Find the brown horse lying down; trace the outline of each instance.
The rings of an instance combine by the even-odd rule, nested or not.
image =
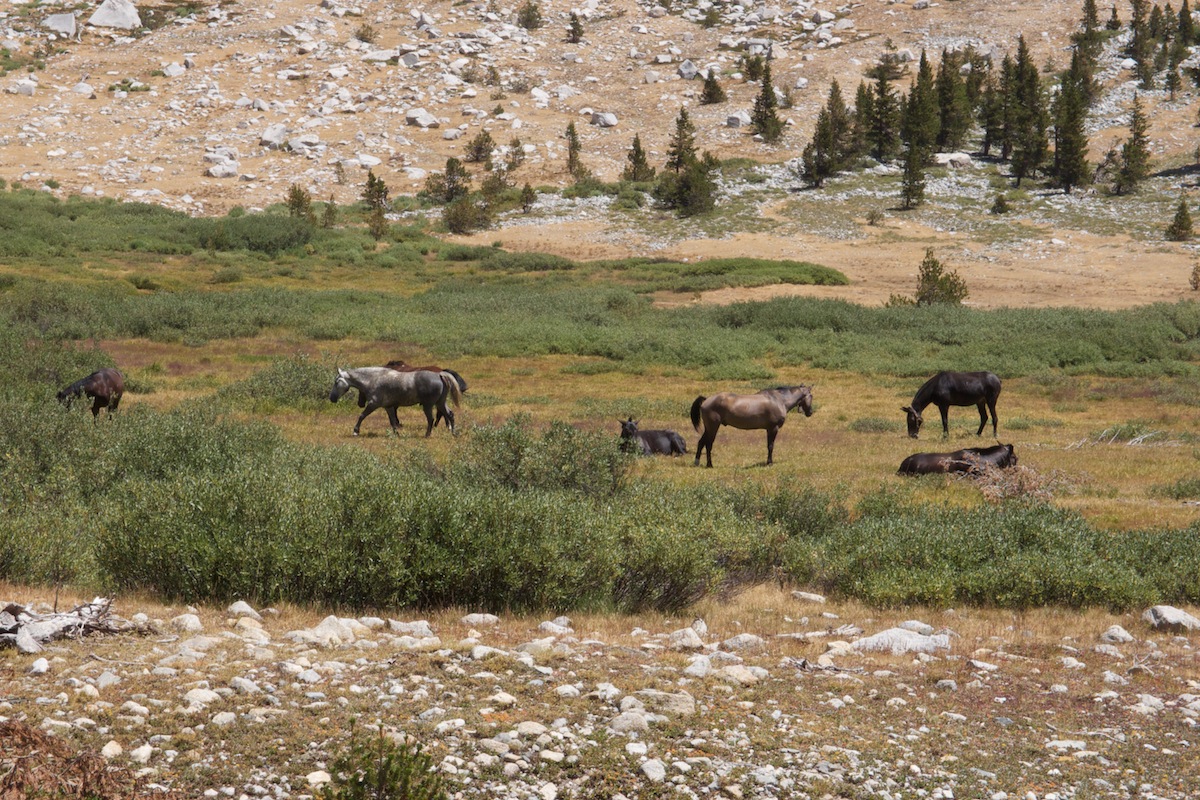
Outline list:
[[[124,380],[122,375],[116,368],[103,368],[78,381],[74,382],[57,393],[57,398],[68,410],[73,400],[85,395],[94,400],[92,408],[94,422],[102,409],[107,408],[111,419],[112,412],[117,410],[124,391]]]
[[[904,459],[897,473],[901,475],[915,475],[948,473],[969,474],[981,472],[989,466],[1004,468],[1016,466],[1018,462],[1013,445],[998,444],[987,448],[970,448],[949,453],[916,453]]]

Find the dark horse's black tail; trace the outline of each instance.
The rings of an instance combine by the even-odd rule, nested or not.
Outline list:
[[[706,399],[704,395],[699,395],[692,404],[690,412],[690,416],[693,426],[697,433],[701,433],[700,418],[700,409],[702,404]]]
[[[467,384],[460,374],[451,369],[444,369],[443,371],[453,376],[459,387],[460,392],[465,394],[467,391]]]

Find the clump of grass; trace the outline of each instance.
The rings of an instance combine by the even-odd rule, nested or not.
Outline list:
[[[1200,477],[1186,477],[1169,484],[1159,484],[1152,487],[1149,492],[1151,497],[1159,497],[1182,501],[1191,500],[1200,500]]]
[[[1004,426],[1010,430],[1029,430],[1035,428],[1061,428],[1064,424],[1062,420],[1055,418],[1030,418],[1021,416],[1017,416],[1005,421]]]
[[[896,421],[877,417],[865,417],[853,420],[847,425],[848,430],[860,433],[892,433],[897,431],[900,427]]]

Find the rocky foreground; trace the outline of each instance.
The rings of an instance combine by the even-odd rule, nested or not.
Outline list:
[[[130,616],[137,631],[47,642],[42,653],[0,652],[0,724],[19,720],[136,771],[148,785],[195,797],[307,797],[330,778],[331,760],[346,750],[350,728],[382,730],[423,744],[457,797],[912,797],[947,798],[1189,797],[1200,784],[1200,666],[1195,645],[1200,620],[1178,609],[1156,607],[1140,617],[967,611],[936,613],[932,622],[827,605],[820,596],[759,591],[735,606],[710,608],[709,621],[635,620],[658,628],[626,627],[627,618],[537,621],[480,614],[409,622],[375,617],[323,619],[236,604],[221,612],[157,610]]]

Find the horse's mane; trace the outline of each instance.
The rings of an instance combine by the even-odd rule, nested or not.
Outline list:
[[[90,375],[82,379],[76,381],[59,392],[60,396],[70,396],[77,397],[84,393],[85,387],[91,376]]]

